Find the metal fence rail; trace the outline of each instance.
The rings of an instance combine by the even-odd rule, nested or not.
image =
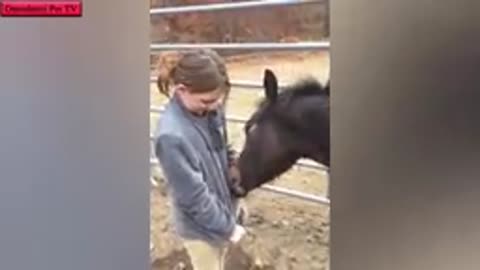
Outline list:
[[[320,196],[310,194],[302,192],[276,186],[266,184],[266,185],[261,186],[260,189],[262,189],[276,193],[289,196],[294,197],[313,202],[325,205],[330,205],[330,201],[328,198]]]
[[[296,167],[303,168],[307,168],[315,170],[319,170],[325,172],[325,174],[328,170],[325,167],[321,166],[316,163],[305,160],[306,161],[299,161],[295,164],[293,165]],[[150,142],[152,142],[153,143],[155,139],[153,134],[150,134]],[[236,152],[240,151],[237,149],[235,149]]]
[[[235,123],[244,124],[247,122],[247,119],[241,117],[235,116],[227,116],[227,121]],[[150,112],[155,113],[156,113],[160,114],[164,112],[164,108],[163,107],[159,107],[153,106],[150,108]]]
[[[292,190],[291,190],[287,188],[280,187],[267,184],[265,184],[259,187],[259,188],[263,190],[268,191],[275,193],[297,198],[324,205],[330,205],[330,200],[327,198],[322,196],[314,195],[303,192]],[[150,161],[151,166],[155,166],[159,165],[158,162],[155,158],[151,158]]]
[[[263,84],[259,82],[244,80],[231,80],[230,83],[232,87],[234,87],[250,89],[254,90],[263,89]],[[157,82],[157,78],[152,76],[151,78],[150,76],[150,81],[151,83],[155,83]],[[279,83],[279,88],[281,89],[286,87],[288,85],[284,83]]]
[[[175,7],[164,7],[154,8],[150,9],[150,15],[159,15],[176,14],[192,12],[207,12],[220,11],[237,10],[251,8],[258,8],[280,6],[302,5],[323,3],[325,1],[313,0],[271,0],[267,1],[252,1],[224,3],[219,3],[203,5],[173,6]]]
[[[297,162],[296,166],[320,170],[324,171],[328,170],[323,166],[321,166],[316,163],[305,161],[301,161]],[[241,124],[245,124],[247,120],[247,119],[240,117],[227,115],[227,121],[230,122]],[[163,113],[164,109],[163,107],[157,107],[153,106],[150,108],[150,112],[162,114],[160,113]],[[150,140],[153,140],[153,135],[150,135]]]
[[[321,49],[326,50],[330,49],[330,41],[319,41],[317,42],[307,42],[285,43],[198,43],[194,44],[190,43],[181,43],[169,44],[165,43],[159,44],[151,44],[150,47],[151,51],[179,50],[196,49],[203,49],[226,50],[259,50],[266,51],[299,50],[305,51],[306,50],[317,50]]]

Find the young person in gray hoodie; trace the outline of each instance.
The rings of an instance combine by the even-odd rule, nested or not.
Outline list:
[[[195,270],[223,270],[226,251],[231,243],[236,243],[245,235],[245,229],[236,222],[237,201],[232,196],[228,185],[231,162],[226,142],[224,102],[229,90],[228,77],[222,60],[213,50],[192,50],[183,53],[174,69],[169,73],[173,83],[172,96],[157,124],[155,152],[167,182],[169,198],[171,199],[174,228],[186,247]]]

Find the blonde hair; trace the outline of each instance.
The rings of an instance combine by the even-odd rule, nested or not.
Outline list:
[[[194,93],[203,93],[211,91],[219,87],[223,88],[227,92],[226,96],[228,96],[230,89],[230,83],[228,74],[224,60],[214,51],[210,49],[198,49],[196,50],[190,50],[177,53],[173,61],[168,62],[164,59],[160,59],[160,73],[157,79],[157,86],[160,93],[169,97],[170,84],[183,84],[189,87]]]
[[[171,78],[170,74],[172,70],[177,64],[181,56],[180,52],[174,51],[169,51],[165,52],[161,52],[159,55],[159,59],[157,65],[158,74],[157,81],[157,87],[160,93],[164,95],[169,96],[169,86],[171,82]]]

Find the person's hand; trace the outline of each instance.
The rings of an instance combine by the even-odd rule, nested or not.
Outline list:
[[[235,228],[229,240],[233,243],[235,244],[239,242],[247,232],[243,226],[237,224],[236,226],[235,224]]]

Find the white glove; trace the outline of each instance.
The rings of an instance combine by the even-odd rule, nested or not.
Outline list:
[[[237,224],[236,226],[235,224],[235,228],[229,240],[234,244],[240,241],[242,237],[246,234],[246,231],[244,227]]]

